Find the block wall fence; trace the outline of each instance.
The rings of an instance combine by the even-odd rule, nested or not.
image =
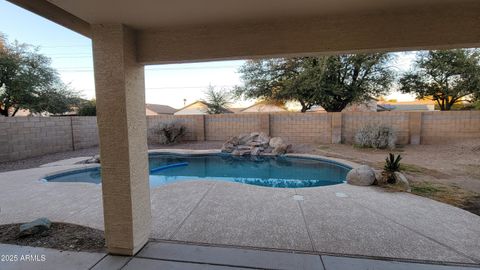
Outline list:
[[[352,143],[355,133],[364,125],[377,123],[392,126],[397,134],[399,144],[436,144],[460,139],[480,138],[480,111],[453,111],[449,112],[355,112],[333,113],[279,113],[269,114],[263,113],[208,115],[185,115],[179,116],[167,115],[147,116],[148,141],[151,145],[159,142],[155,129],[161,122],[176,120],[185,126],[187,131],[184,139],[188,141],[223,141],[232,136],[250,132],[264,132],[273,137],[281,137],[290,143],[316,143],[320,144],[339,143]],[[26,117],[0,118],[0,162],[12,161],[45,154],[91,147],[98,145],[98,132],[96,122],[96,117]]]

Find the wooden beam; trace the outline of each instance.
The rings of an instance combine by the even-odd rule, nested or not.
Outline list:
[[[388,10],[365,14],[346,14],[339,16],[304,18],[258,23],[204,25],[191,27],[161,28],[151,30],[137,31],[137,60],[145,64],[152,64],[232,59],[240,59],[278,56],[345,53],[350,52],[397,51],[480,46],[480,0],[468,3],[399,10]]]
[[[23,8],[43,17],[61,25],[80,34],[90,38],[91,34],[90,24],[87,22],[64,10],[53,4],[45,0],[6,0]]]

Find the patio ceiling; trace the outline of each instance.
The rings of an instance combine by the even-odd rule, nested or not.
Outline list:
[[[178,62],[185,62],[325,53],[361,52],[374,51],[393,51],[480,46],[480,1],[474,0],[282,0],[208,0],[202,1],[190,0],[168,1],[138,0],[121,1],[109,0],[100,1],[92,0],[75,1],[69,0],[8,0],[86,36],[91,37],[91,24],[122,24],[136,31],[137,61],[143,64],[156,64]]]
[[[136,29],[150,29],[160,27],[186,25],[199,25],[221,23],[239,23],[283,18],[320,16],[373,11],[378,10],[394,10],[400,8],[414,8],[433,4],[438,5],[442,4],[468,2],[463,0],[335,0],[210,0],[179,0],[175,1],[131,0],[124,1],[110,0],[99,1],[93,0],[74,1],[70,0],[47,0],[50,2],[91,24],[102,23],[122,23]]]

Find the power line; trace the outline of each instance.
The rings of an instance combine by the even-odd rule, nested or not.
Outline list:
[[[216,69],[237,68],[239,67],[237,66],[217,66],[213,67],[188,67],[166,68],[162,67],[154,68],[145,68],[146,71],[165,71],[184,70],[197,70],[201,69],[203,70]],[[63,72],[74,72],[93,72],[93,69],[89,67],[67,67],[63,68],[59,68],[56,70]]]

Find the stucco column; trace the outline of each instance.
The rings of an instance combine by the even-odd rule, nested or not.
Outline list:
[[[109,253],[129,255],[135,254],[147,241],[150,233],[151,225],[151,217],[149,189],[145,104],[144,66],[136,63],[135,32],[119,24],[111,25],[92,25],[92,34],[96,92],[97,120],[99,131],[104,215],[105,235]]]

